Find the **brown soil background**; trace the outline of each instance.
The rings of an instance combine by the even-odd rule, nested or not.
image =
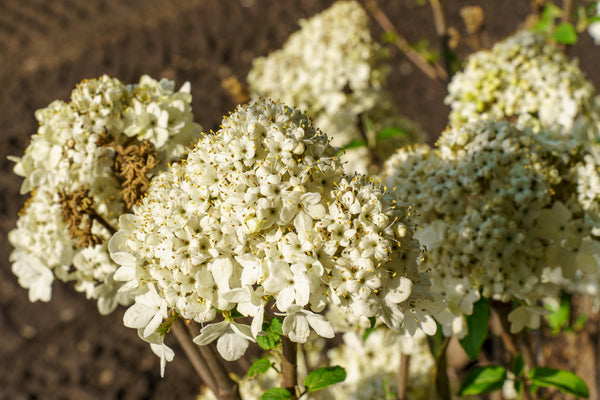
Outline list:
[[[158,360],[132,330],[122,326],[122,308],[106,317],[99,316],[94,303],[88,301],[70,285],[54,283],[52,302],[31,304],[11,271],[8,256],[12,249],[6,234],[12,229],[25,198],[19,195],[20,178],[12,174],[12,164],[5,156],[22,154],[36,128],[33,112],[56,99],[67,99],[74,85],[83,79],[108,74],[127,82],[136,82],[142,74],[173,79],[178,85],[191,81],[195,117],[207,130],[217,128],[222,115],[236,106],[219,83],[224,77],[235,76],[244,82],[253,58],[280,48],[290,33],[298,29],[297,20],[320,12],[331,4],[330,0],[271,1],[267,0],[26,0],[0,0],[0,254],[0,399],[190,399],[198,392],[199,383],[189,363],[176,344],[171,342],[178,356],[167,366],[165,379],[160,378]],[[405,115],[419,122],[434,139],[445,126],[448,110],[443,104],[445,88],[431,81],[401,54],[392,48],[389,87]],[[459,10],[466,5],[482,5],[486,15],[487,34],[491,44],[510,34],[523,22],[530,10],[529,2],[524,0],[446,0],[447,23],[464,32]],[[412,0],[383,0],[378,3],[410,43],[425,37],[436,44],[430,9]],[[547,364],[577,369],[596,395],[590,369],[591,345],[575,342],[576,352],[557,355]],[[568,51],[580,59],[581,67],[596,86],[600,88],[600,50],[585,33],[580,42]],[[462,60],[470,49],[459,46],[458,53]],[[373,32],[378,37],[382,32],[373,21]]]

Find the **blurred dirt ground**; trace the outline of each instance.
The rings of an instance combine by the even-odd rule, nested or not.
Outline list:
[[[128,83],[137,81],[142,74],[173,79],[179,85],[191,81],[195,117],[207,130],[217,128],[222,115],[236,106],[221,86],[220,80],[234,75],[243,82],[254,58],[280,47],[290,33],[298,28],[297,20],[320,12],[331,4],[330,0],[300,0],[286,1],[252,0],[0,0],[0,254],[0,399],[189,399],[199,392],[199,383],[189,363],[176,344],[172,343],[177,355],[167,367],[165,379],[159,376],[159,361],[133,330],[122,326],[122,309],[106,317],[99,316],[94,303],[87,301],[69,285],[54,283],[52,302],[31,304],[10,269],[7,232],[13,228],[24,198],[18,194],[21,179],[12,173],[12,164],[5,156],[22,154],[36,128],[34,111],[47,105],[54,99],[66,99],[77,82],[107,74]],[[445,89],[427,78],[401,54],[391,49],[390,87],[404,114],[420,123],[434,139],[445,126],[448,110],[443,104]],[[465,32],[459,13],[463,6],[480,4],[485,11],[487,33],[491,43],[513,32],[526,17],[530,9],[528,0],[447,0],[445,4],[449,25]],[[378,3],[410,43],[426,38],[435,45],[435,31],[430,9],[414,0],[385,0]],[[586,34],[570,53],[581,58],[581,66],[598,88],[600,83],[600,54]],[[373,34],[383,33],[373,20]],[[463,57],[469,50],[460,46],[458,55]],[[581,362],[568,362],[581,369]]]

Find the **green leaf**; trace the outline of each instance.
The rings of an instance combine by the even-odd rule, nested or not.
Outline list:
[[[366,141],[358,139],[357,140],[353,140],[341,148],[344,149],[344,150],[354,148],[363,147],[367,146],[367,145]]]
[[[459,395],[470,395],[485,394],[502,388],[503,384],[506,379],[507,373],[503,367],[499,366],[487,366],[485,367],[474,367],[465,378],[459,391]]]
[[[589,391],[587,386],[583,380],[574,373],[567,371],[543,367],[537,367],[531,369],[527,377],[532,383],[538,386],[551,387],[557,388],[567,393],[574,395],[578,397],[587,398],[589,397]]]
[[[461,345],[470,359],[473,361],[477,360],[483,343],[488,335],[490,310],[489,302],[486,298],[482,298],[474,304],[473,313],[470,315],[465,316],[468,329],[468,334],[464,338],[459,341]]]
[[[549,2],[544,9],[540,18],[536,25],[533,28],[534,31],[539,32],[549,32],[554,25],[554,20],[559,17],[562,16],[563,12],[561,8],[555,5],[551,2]]]
[[[281,388],[272,388],[268,390],[260,397],[260,400],[281,400],[292,399],[292,395],[291,394],[287,389]]]
[[[363,335],[363,341],[367,341],[366,340],[370,334],[380,327],[382,325],[377,326],[376,323],[376,318],[374,317],[369,317],[370,325],[371,326],[367,329],[366,330]]]
[[[545,317],[554,334],[558,334],[560,330],[568,325],[570,318],[570,310],[571,296],[567,294],[562,294],[561,299],[558,309],[554,309],[547,307],[545,307],[553,312]]]
[[[346,378],[346,372],[344,368],[337,366],[332,367],[325,367],[317,369],[308,374],[304,381],[305,388],[309,391],[316,391],[345,380]]]
[[[270,350],[278,347],[281,342],[282,328],[282,324],[281,320],[277,317],[273,317],[270,323],[264,323],[263,326],[264,335],[259,335],[256,339],[259,346],[265,350]]]
[[[517,377],[521,375],[523,373],[524,369],[524,361],[521,353],[520,353],[513,359],[512,366],[512,371]]]
[[[552,36],[557,42],[568,45],[571,45],[577,42],[577,34],[572,24],[567,22],[564,22],[557,26]]]
[[[376,141],[379,142],[386,139],[396,137],[404,137],[409,136],[407,132],[399,128],[395,127],[389,127],[380,131],[377,136]]]
[[[271,361],[265,358],[261,358],[254,362],[248,370],[246,375],[250,378],[258,374],[262,374],[266,372],[270,369],[272,365]]]

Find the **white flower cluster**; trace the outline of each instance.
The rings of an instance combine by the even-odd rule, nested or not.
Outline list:
[[[295,342],[305,343],[311,328],[322,337],[333,337],[332,325],[320,314],[330,303],[351,314],[380,317],[387,325],[413,334],[418,328],[432,334],[435,324],[429,314],[436,300],[428,291],[429,279],[417,270],[418,243],[413,239],[413,229],[407,219],[410,210],[393,202],[389,193],[375,184],[358,177],[351,179],[344,176],[337,148],[331,146],[326,136],[313,128],[305,114],[269,100],[259,100],[238,109],[222,121],[222,128],[214,134],[204,135],[185,160],[172,166],[153,180],[147,195],[131,214],[123,215],[119,221],[120,231],[113,236],[109,245],[112,258],[121,265],[115,278],[127,281],[123,289],[135,295],[135,304],[126,312],[124,321],[127,326],[139,329],[144,337],[155,333],[170,313],[205,324],[195,342],[203,346],[218,338],[217,349],[228,360],[240,358],[261,331],[266,308],[274,307],[283,318],[283,333]],[[249,325],[237,318],[240,314],[253,320]]]
[[[70,102],[55,101],[35,114],[40,126],[22,157],[9,157],[16,162],[14,172],[25,178],[21,189],[22,193],[32,192],[31,197],[9,238],[15,248],[10,257],[21,285],[29,290],[29,299],[49,301],[51,297],[51,284],[55,278],[65,281],[75,281],[77,290],[98,301],[99,311],[104,314],[111,312],[117,304],[127,302],[126,296],[116,293],[120,283],[115,282],[112,277],[117,268],[108,255],[108,240],[120,214],[124,211],[122,179],[134,179],[133,165],[119,177],[115,175],[115,160],[119,147],[125,159],[129,156],[130,145],[147,141],[155,154],[148,160],[147,171],[142,168],[142,181],[182,155],[186,145],[198,137],[201,129],[192,119],[188,83],[178,92],[174,92],[174,83],[166,80],[156,81],[145,75],[136,85],[125,85],[113,78],[105,76],[98,79],[82,81],[72,93]],[[85,230],[86,241],[76,236],[74,232],[82,235]]]
[[[570,280],[580,273],[597,271],[600,252],[600,243],[592,236],[593,218],[597,218],[598,200],[598,163],[590,157],[582,157],[580,153],[588,150],[574,142],[555,142],[528,129],[520,130],[505,121],[485,121],[481,120],[444,131],[439,141],[437,151],[424,146],[399,152],[386,163],[386,184],[397,187],[399,198],[414,201],[418,224],[424,228],[415,235],[428,248],[421,267],[431,270],[432,288],[446,296],[448,309],[436,316],[447,332],[452,331],[460,336],[466,333],[462,315],[471,314],[473,305],[481,296],[504,302],[516,299],[523,305],[509,315],[513,331],[519,331],[525,327],[538,328],[542,311],[535,307],[539,301],[557,299],[564,279]],[[593,208],[579,200],[592,198]],[[587,176],[589,168],[595,169],[595,178]]]
[[[295,108],[303,110],[315,121],[315,126],[328,134],[334,145],[341,147],[363,138],[360,130],[370,130],[364,125],[371,123],[373,132],[367,132],[369,136],[375,136],[381,129],[392,127],[401,128],[408,134],[393,141],[387,141],[385,146],[397,148],[404,144],[422,141],[425,135],[420,128],[400,117],[388,94],[382,88],[387,69],[379,63],[384,54],[379,45],[372,39],[369,29],[369,16],[357,1],[338,1],[325,11],[306,20],[300,20],[301,29],[291,35],[283,48],[272,53],[268,56],[255,59],[248,78],[251,94],[254,98],[261,97],[275,98]],[[365,147],[348,150],[357,153],[350,166],[361,173],[367,170],[368,155]]]
[[[582,139],[596,137],[598,129],[598,107],[595,103],[595,92],[592,84],[586,80],[575,59],[571,61],[553,45],[546,42],[543,36],[527,31],[521,31],[513,36],[497,44],[489,51],[480,51],[470,56],[463,71],[456,74],[448,86],[448,95],[444,102],[451,107],[450,124],[455,125],[484,117],[501,118],[507,117],[514,118],[518,127],[528,126],[535,131],[551,130],[556,137],[576,133]],[[576,132],[571,132],[572,127],[577,127]]]

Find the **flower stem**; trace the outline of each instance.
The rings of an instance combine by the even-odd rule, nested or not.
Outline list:
[[[288,390],[292,394],[292,398],[296,400],[297,370],[297,344],[292,342],[286,335],[281,337],[282,341],[282,387]]]
[[[450,76],[450,61],[449,57],[450,51],[448,41],[448,36],[445,19],[443,11],[442,6],[439,0],[429,0],[432,9],[435,27],[439,42],[440,46],[440,51],[443,61],[443,67],[446,77],[445,79],[448,80]]]
[[[491,304],[498,317],[500,323],[499,325],[502,341],[506,350],[514,361],[521,349],[526,372],[535,365],[531,350],[527,345],[523,345],[523,343],[518,343],[516,337],[510,333],[510,323],[508,320],[508,315],[512,309],[510,304],[497,301],[491,302]],[[521,395],[523,400],[528,400],[532,399],[528,382],[524,379],[522,382],[523,386]]]
[[[218,392],[215,379],[211,371],[207,366],[206,362],[198,350],[197,345],[193,342],[191,337],[182,320],[178,319],[173,323],[171,328],[176,338],[186,354],[192,365],[202,380],[216,395]]]
[[[394,38],[394,44],[403,52],[404,52],[408,59],[431,79],[444,84],[448,78],[448,76],[444,69],[437,63],[431,64],[421,56],[418,52],[413,49],[405,38],[400,35],[385,13],[380,9],[375,0],[369,0],[366,5],[367,8],[375,20],[376,20],[386,33],[392,34]]]
[[[409,375],[409,371],[410,355],[401,353],[401,357],[399,369],[398,380],[397,396],[397,400],[406,400],[407,398],[408,381]]]
[[[199,353],[205,361],[208,368],[214,376],[217,390],[215,393],[219,400],[241,400],[238,384],[231,378],[222,362],[222,359],[214,348],[212,344],[201,346],[197,346]],[[194,325],[190,324],[188,327],[189,333],[194,337],[199,334],[199,329]]]

